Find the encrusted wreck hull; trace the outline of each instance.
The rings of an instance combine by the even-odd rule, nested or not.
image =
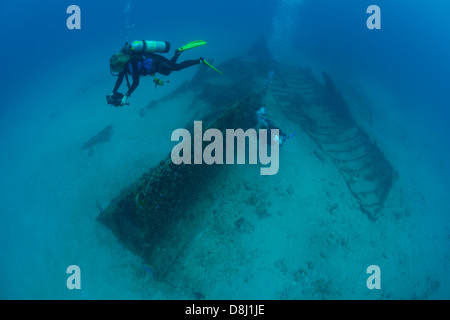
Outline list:
[[[168,269],[177,259],[194,235],[196,227],[204,213],[213,202],[209,192],[217,186],[218,177],[226,166],[214,164],[210,165],[205,164],[175,165],[169,156],[166,160],[162,161],[159,166],[146,173],[136,182],[125,190],[99,215],[98,219],[114,232],[132,251],[140,255],[147,263],[151,264],[156,277],[162,278]],[[259,102],[254,100],[258,96],[240,101],[224,111],[222,115],[209,125],[209,127],[219,129],[225,137],[225,129],[236,128],[249,129],[253,124],[253,117]]]

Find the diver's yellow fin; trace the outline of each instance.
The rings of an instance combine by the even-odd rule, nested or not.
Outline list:
[[[204,59],[202,59],[203,64],[204,64],[209,67],[216,71],[217,72],[222,75],[224,75],[223,73],[213,66],[208,62]]]
[[[185,50],[194,48],[208,44],[203,40],[195,40],[177,49],[180,53],[181,52]]]

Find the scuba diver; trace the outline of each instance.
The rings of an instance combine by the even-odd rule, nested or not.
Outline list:
[[[129,105],[127,101],[139,84],[140,77],[147,76],[152,76],[155,83],[155,87],[164,85],[163,81],[155,77],[155,73],[159,73],[164,75],[168,75],[173,71],[178,71],[195,65],[202,64],[212,68],[221,74],[223,74],[202,58],[191,60],[187,60],[177,64],[178,58],[183,51],[205,45],[207,43],[202,40],[193,41],[175,50],[175,54],[170,60],[156,53],[167,53],[170,49],[170,43],[163,41],[153,41],[141,40],[139,41],[133,41],[130,46],[127,42],[122,49],[110,58],[110,70],[112,74],[118,76],[118,78],[111,94],[107,95],[107,103],[116,106]],[[125,95],[118,91],[125,77],[128,89]],[[132,84],[129,83],[128,75],[132,76]]]
[[[277,126],[276,126],[274,122],[269,119],[266,118],[265,105],[262,105],[258,111],[256,113],[256,119],[257,123],[255,127],[256,130],[261,129],[268,129],[267,133],[272,135],[271,136],[271,138],[266,140],[268,144],[276,143],[278,142],[280,146],[282,146],[284,142],[293,137],[296,135],[296,132],[289,134],[289,135],[284,132]],[[279,135],[271,134],[270,131],[272,129],[278,129],[279,131]]]

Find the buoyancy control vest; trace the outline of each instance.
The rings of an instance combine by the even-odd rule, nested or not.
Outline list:
[[[152,69],[153,65],[153,60],[150,58],[143,58],[137,62],[137,71],[139,76],[146,76],[150,75],[154,73],[154,70]],[[132,63],[129,63],[127,73],[132,77],[134,72],[133,68]]]

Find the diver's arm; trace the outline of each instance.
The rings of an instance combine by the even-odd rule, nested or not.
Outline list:
[[[127,93],[125,94],[128,96],[130,96],[132,94],[139,84],[139,75],[135,76],[134,74],[133,77],[133,81]]]
[[[133,69],[133,74],[132,83],[128,90],[126,94],[128,97],[132,94],[139,84],[140,79],[139,77],[138,62],[133,60],[131,65]]]
[[[117,92],[121,85],[123,81],[125,74],[125,72],[121,72],[118,77],[118,79],[117,79],[113,90],[113,94]]]

